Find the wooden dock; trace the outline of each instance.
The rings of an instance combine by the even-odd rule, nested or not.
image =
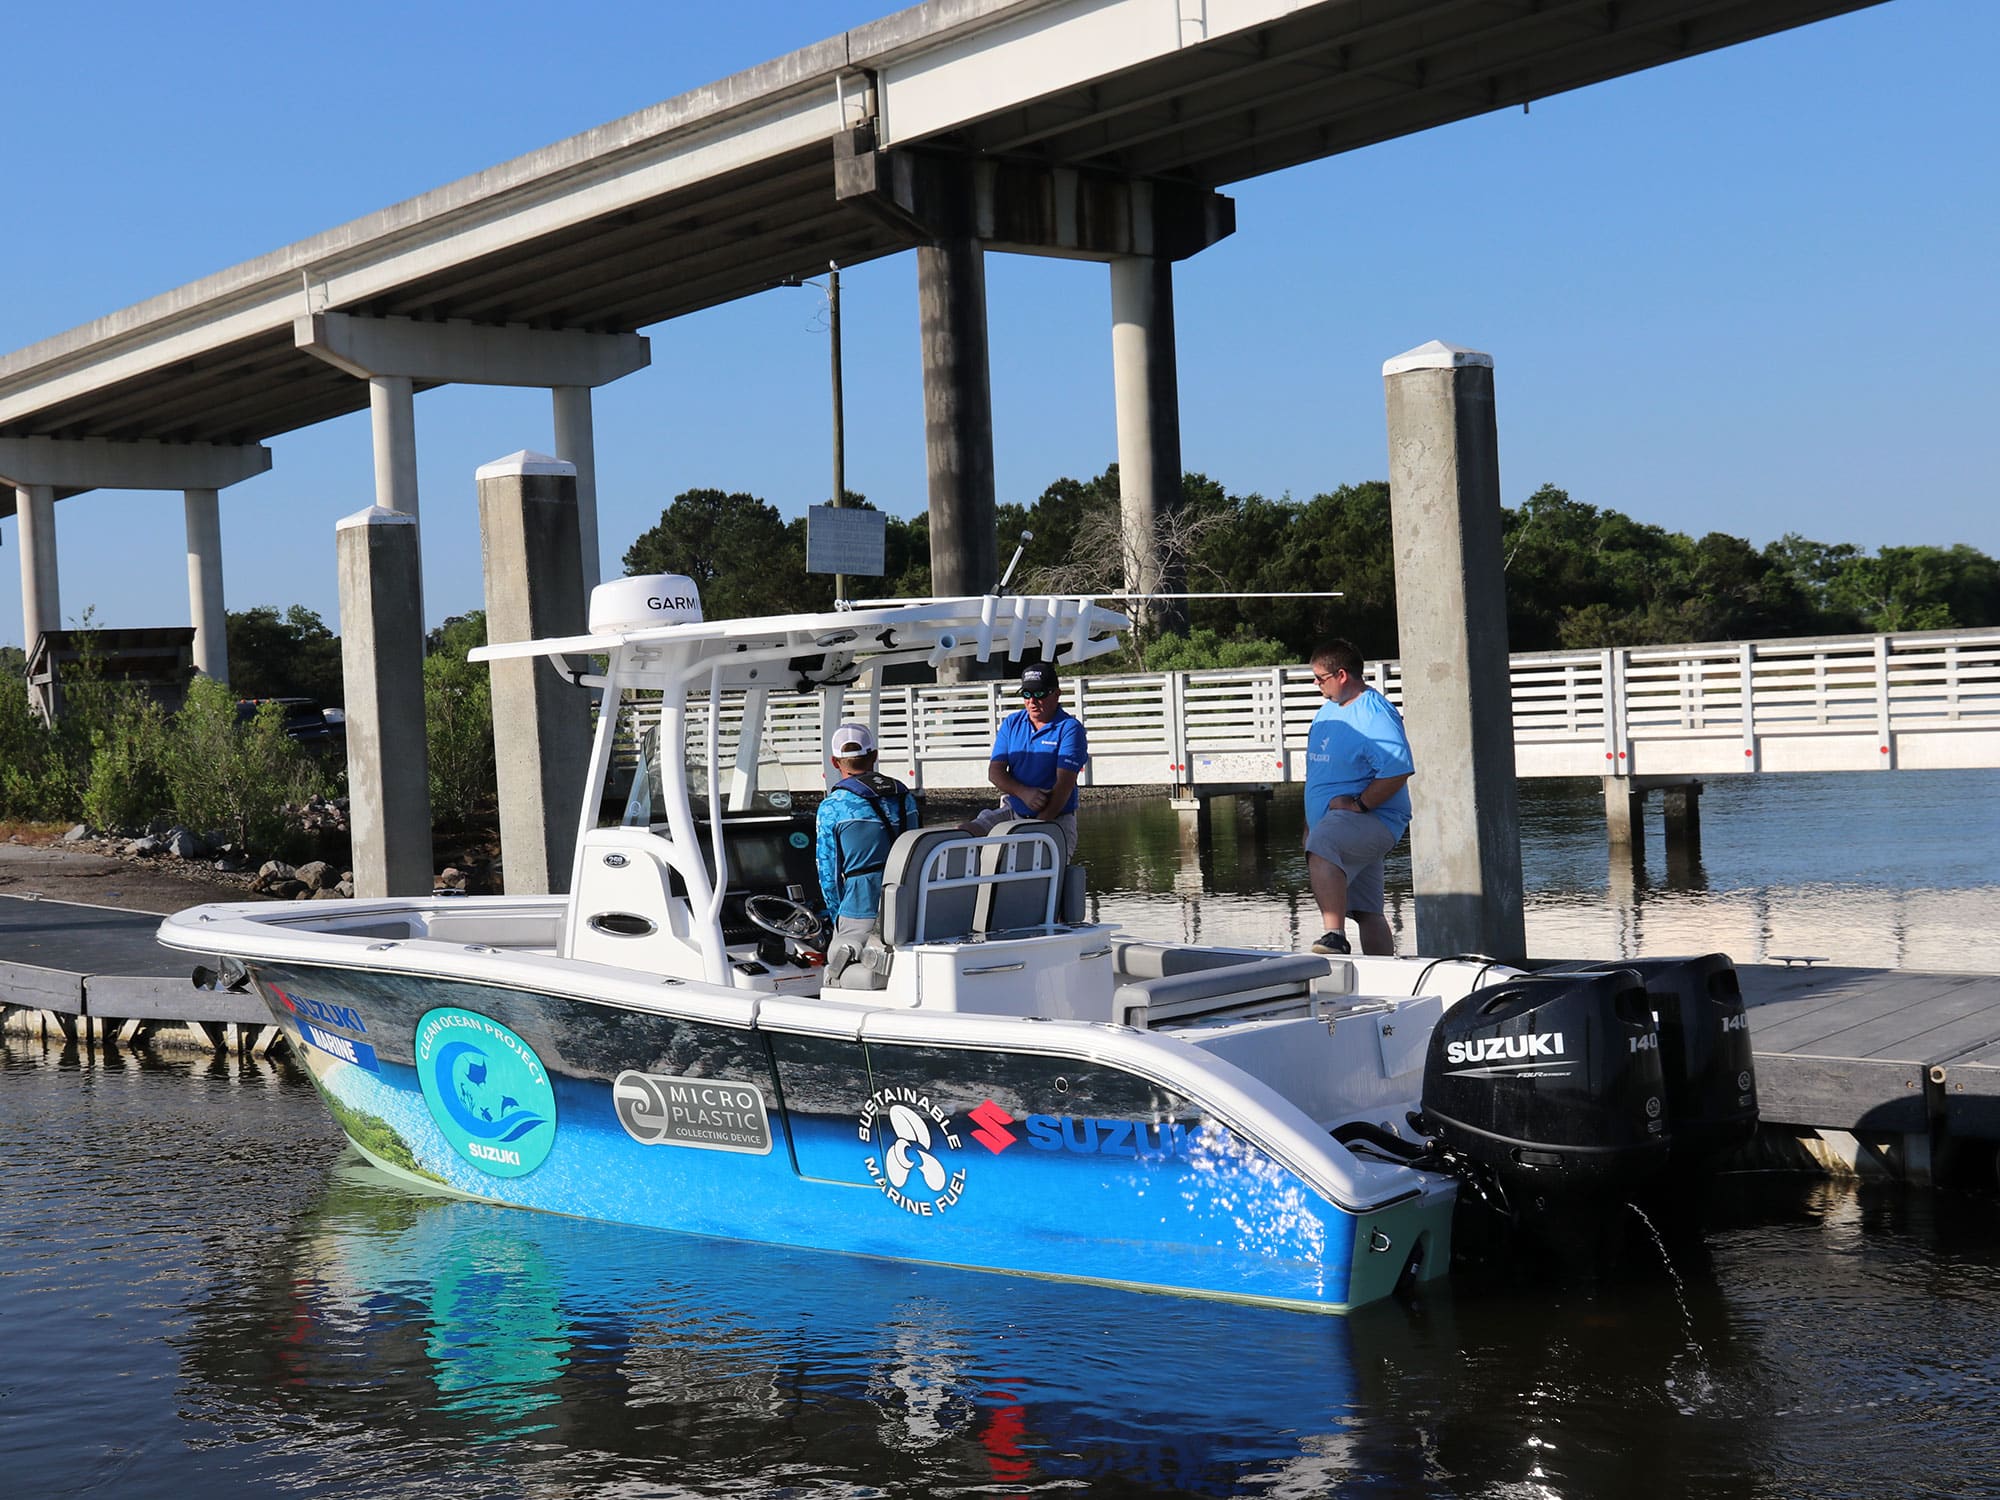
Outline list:
[[[1970,1144],[1989,1153],[2000,1138],[2000,978],[1987,975],[1863,969],[1815,963],[1745,965],[1737,969],[1751,1024],[1763,1123],[1794,1135],[1811,1156],[1829,1169],[1928,1178],[1940,1152]],[[71,1042],[144,1039],[163,1027],[182,1025],[211,1047],[267,1048],[280,1036],[255,994],[196,988],[189,981],[194,962],[156,944],[157,914],[27,897],[0,897],[0,1020],[10,1027],[52,1026]]]
[[[160,946],[154,937],[162,916],[156,913],[30,897],[0,896],[0,1026],[36,1030],[52,1028],[72,1043],[116,1038],[129,1042],[149,1039],[165,1028],[181,1027],[211,1049],[266,1050],[280,1034],[257,994],[197,989],[190,981],[194,960]]]
[[[1751,1025],[1761,1118],[1767,1123],[1813,1130],[1820,1135],[1829,1164],[1864,1171],[1875,1165],[1908,1177],[1927,1178],[1939,1150],[2000,1139],[2000,979],[1990,975],[1833,967],[1816,963],[1746,965],[1737,969]]]

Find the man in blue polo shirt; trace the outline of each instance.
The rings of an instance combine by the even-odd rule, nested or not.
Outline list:
[[[1309,881],[1326,930],[1311,946],[1314,953],[1345,954],[1351,951],[1344,929],[1347,916],[1354,916],[1365,954],[1392,954],[1394,937],[1384,914],[1383,870],[1386,854],[1400,840],[1411,819],[1411,802],[1405,785],[1415,770],[1400,713],[1364,680],[1362,657],[1349,642],[1334,639],[1314,651],[1310,668],[1324,700],[1308,732],[1304,807],[1308,828],[1305,838]]]
[[[1004,718],[996,735],[989,764],[989,782],[1003,794],[1000,803],[959,825],[965,831],[984,835],[1002,820],[1038,817],[1056,824],[1063,834],[1065,859],[1074,859],[1077,837],[1078,776],[1089,759],[1084,725],[1062,708],[1055,664],[1043,662],[1026,666],[1019,685],[1024,707]]]

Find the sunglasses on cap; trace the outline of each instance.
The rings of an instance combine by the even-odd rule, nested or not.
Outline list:
[[[1026,700],[1041,700],[1056,696],[1057,690],[1054,686],[1040,691],[1036,691],[1024,688],[1019,695]]]

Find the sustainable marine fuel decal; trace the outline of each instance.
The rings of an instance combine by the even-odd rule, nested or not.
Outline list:
[[[890,1086],[870,1096],[859,1116],[858,1140],[867,1150],[863,1164],[869,1178],[892,1204],[919,1218],[941,1216],[960,1200],[966,1185],[965,1169],[946,1165],[963,1146],[962,1140],[950,1127],[950,1117],[919,1089]]]
[[[1023,1142],[1033,1150],[1081,1155],[1158,1159],[1190,1159],[1202,1128],[1197,1124],[1066,1115],[1031,1114],[1018,1121],[990,1098],[968,1113],[975,1126],[970,1135],[994,1155]]]
[[[620,1123],[630,1137],[644,1145],[669,1145],[768,1155],[773,1144],[762,1090],[752,1084],[724,1080],[653,1075],[627,1069],[613,1080],[613,1104]]]
[[[358,1011],[351,1007],[331,1004],[296,995],[271,983],[269,990],[294,1015],[306,1044],[341,1060],[375,1072],[380,1071],[376,1053],[371,1044],[338,1033],[334,1028],[366,1034],[367,1028]]]
[[[416,1071],[432,1117],[456,1153],[493,1176],[520,1177],[540,1167],[552,1148],[556,1125],[554,1091],[546,1070],[534,1050],[516,1033],[485,1016],[449,1006],[427,1011],[417,1022],[414,1044]]]

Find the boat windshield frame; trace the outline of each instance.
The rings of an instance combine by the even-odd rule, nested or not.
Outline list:
[[[603,797],[613,768],[619,722],[633,693],[658,693],[661,807],[653,808],[652,820],[667,825],[662,856],[685,884],[692,931],[712,980],[729,984],[729,962],[720,919],[730,874],[724,844],[719,755],[706,756],[707,839],[711,861],[705,861],[684,773],[693,696],[703,694],[706,742],[718,746],[723,694],[736,689],[746,694],[740,734],[762,739],[771,692],[817,692],[821,701],[821,750],[837,724],[847,688],[874,683],[887,667],[919,662],[936,669],[950,661],[1019,662],[1030,656],[1070,666],[1117,649],[1131,618],[1084,595],[991,595],[893,602],[825,613],[681,623],[537,641],[489,644],[468,654],[475,662],[546,656],[572,681],[599,692],[597,723],[582,804],[570,890],[579,889],[588,835],[599,826]],[[560,660],[578,655],[602,658],[601,670],[575,669]]]

